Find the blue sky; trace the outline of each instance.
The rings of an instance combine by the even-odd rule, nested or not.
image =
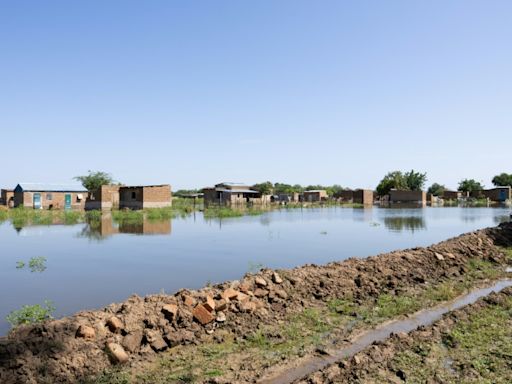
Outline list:
[[[130,184],[172,183],[173,189],[206,186],[221,181],[259,182],[265,180],[305,184],[339,184],[350,187],[374,187],[385,173],[394,169],[427,171],[429,180],[455,187],[461,178],[475,178],[490,187],[493,174],[512,171],[512,30],[510,1],[174,1],[0,1],[0,128],[3,165],[0,175],[0,185],[10,187],[21,181],[66,182],[90,169],[109,171],[119,181]]]

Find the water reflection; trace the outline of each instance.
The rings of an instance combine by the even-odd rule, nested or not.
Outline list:
[[[384,222],[385,226],[391,231],[396,232],[408,231],[413,232],[426,229],[425,221],[423,217],[413,216],[397,216],[393,217],[385,217]]]
[[[101,214],[101,218],[90,218],[86,220],[86,224],[79,235],[79,237],[85,237],[90,239],[101,240],[117,234],[153,235],[166,235],[171,233],[172,229],[172,223],[170,219],[162,220],[152,220],[142,217],[135,220],[122,220],[118,222],[113,219],[111,213],[105,212]]]

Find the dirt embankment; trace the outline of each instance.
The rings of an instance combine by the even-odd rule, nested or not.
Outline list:
[[[291,315],[335,298],[351,297],[357,302],[387,292],[397,294],[407,287],[435,282],[466,274],[469,259],[482,259],[501,264],[506,258],[499,246],[512,246],[512,224],[507,224],[463,235],[427,248],[417,248],[389,253],[363,259],[352,259],[323,266],[308,265],[290,270],[274,271],[266,269],[255,275],[248,274],[239,281],[228,282],[196,291],[182,290],[173,295],[132,296],[125,302],[111,305],[100,311],[80,312],[73,316],[40,324],[21,327],[0,341],[0,383],[62,383],[75,382],[117,364],[133,366],[152,359],[161,351],[183,344],[197,344],[213,341],[218,328],[240,337],[254,331],[262,324],[272,324],[284,320]]]
[[[470,383],[493,382],[510,383],[512,379],[511,349],[512,333],[511,329],[512,323],[512,286],[497,293],[492,293],[473,304],[447,314],[442,319],[427,327],[421,327],[410,333],[396,333],[384,342],[375,343],[351,358],[329,366],[294,383],[299,384],[362,383],[394,383],[399,384],[404,382],[449,383],[465,382]]]

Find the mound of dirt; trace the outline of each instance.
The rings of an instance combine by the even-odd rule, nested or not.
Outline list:
[[[426,248],[417,248],[393,252],[363,259],[350,259],[321,266],[307,265],[290,270],[262,270],[257,274],[247,274],[239,281],[232,281],[194,291],[182,290],[173,295],[132,296],[123,303],[112,304],[102,310],[80,312],[72,316],[39,324],[19,327],[0,341],[0,383],[72,383],[117,364],[134,365],[153,359],[160,352],[181,344],[198,344],[212,339],[216,329],[223,329],[241,336],[257,329],[259,324],[272,324],[290,315],[334,298],[349,297],[361,300],[387,292],[400,292],[402,288],[462,275],[467,271],[466,263],[471,259],[483,259],[502,264],[506,259],[499,247],[512,245],[512,224],[506,223],[499,226],[463,235]]]

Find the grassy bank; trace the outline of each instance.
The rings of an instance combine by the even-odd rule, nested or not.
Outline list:
[[[306,308],[272,325],[261,326],[254,332],[249,333],[244,337],[235,337],[233,333],[216,330],[216,341],[208,342],[198,346],[192,345],[175,347],[160,357],[157,362],[134,372],[122,371],[109,371],[86,383],[165,383],[206,382],[213,377],[221,377],[226,382],[235,379],[234,372],[245,374],[249,377],[254,378],[255,373],[283,362],[290,362],[299,357],[322,350],[323,346],[335,344],[350,337],[357,331],[370,328],[387,320],[412,313],[424,308],[428,308],[456,297],[485,281],[495,280],[505,275],[502,266],[484,260],[471,260],[465,265],[466,273],[456,278],[446,278],[435,284],[427,284],[408,287],[399,294],[385,293],[363,300],[350,297],[337,297],[325,302],[319,301],[315,307]],[[510,262],[512,262],[512,250],[507,250]]]

